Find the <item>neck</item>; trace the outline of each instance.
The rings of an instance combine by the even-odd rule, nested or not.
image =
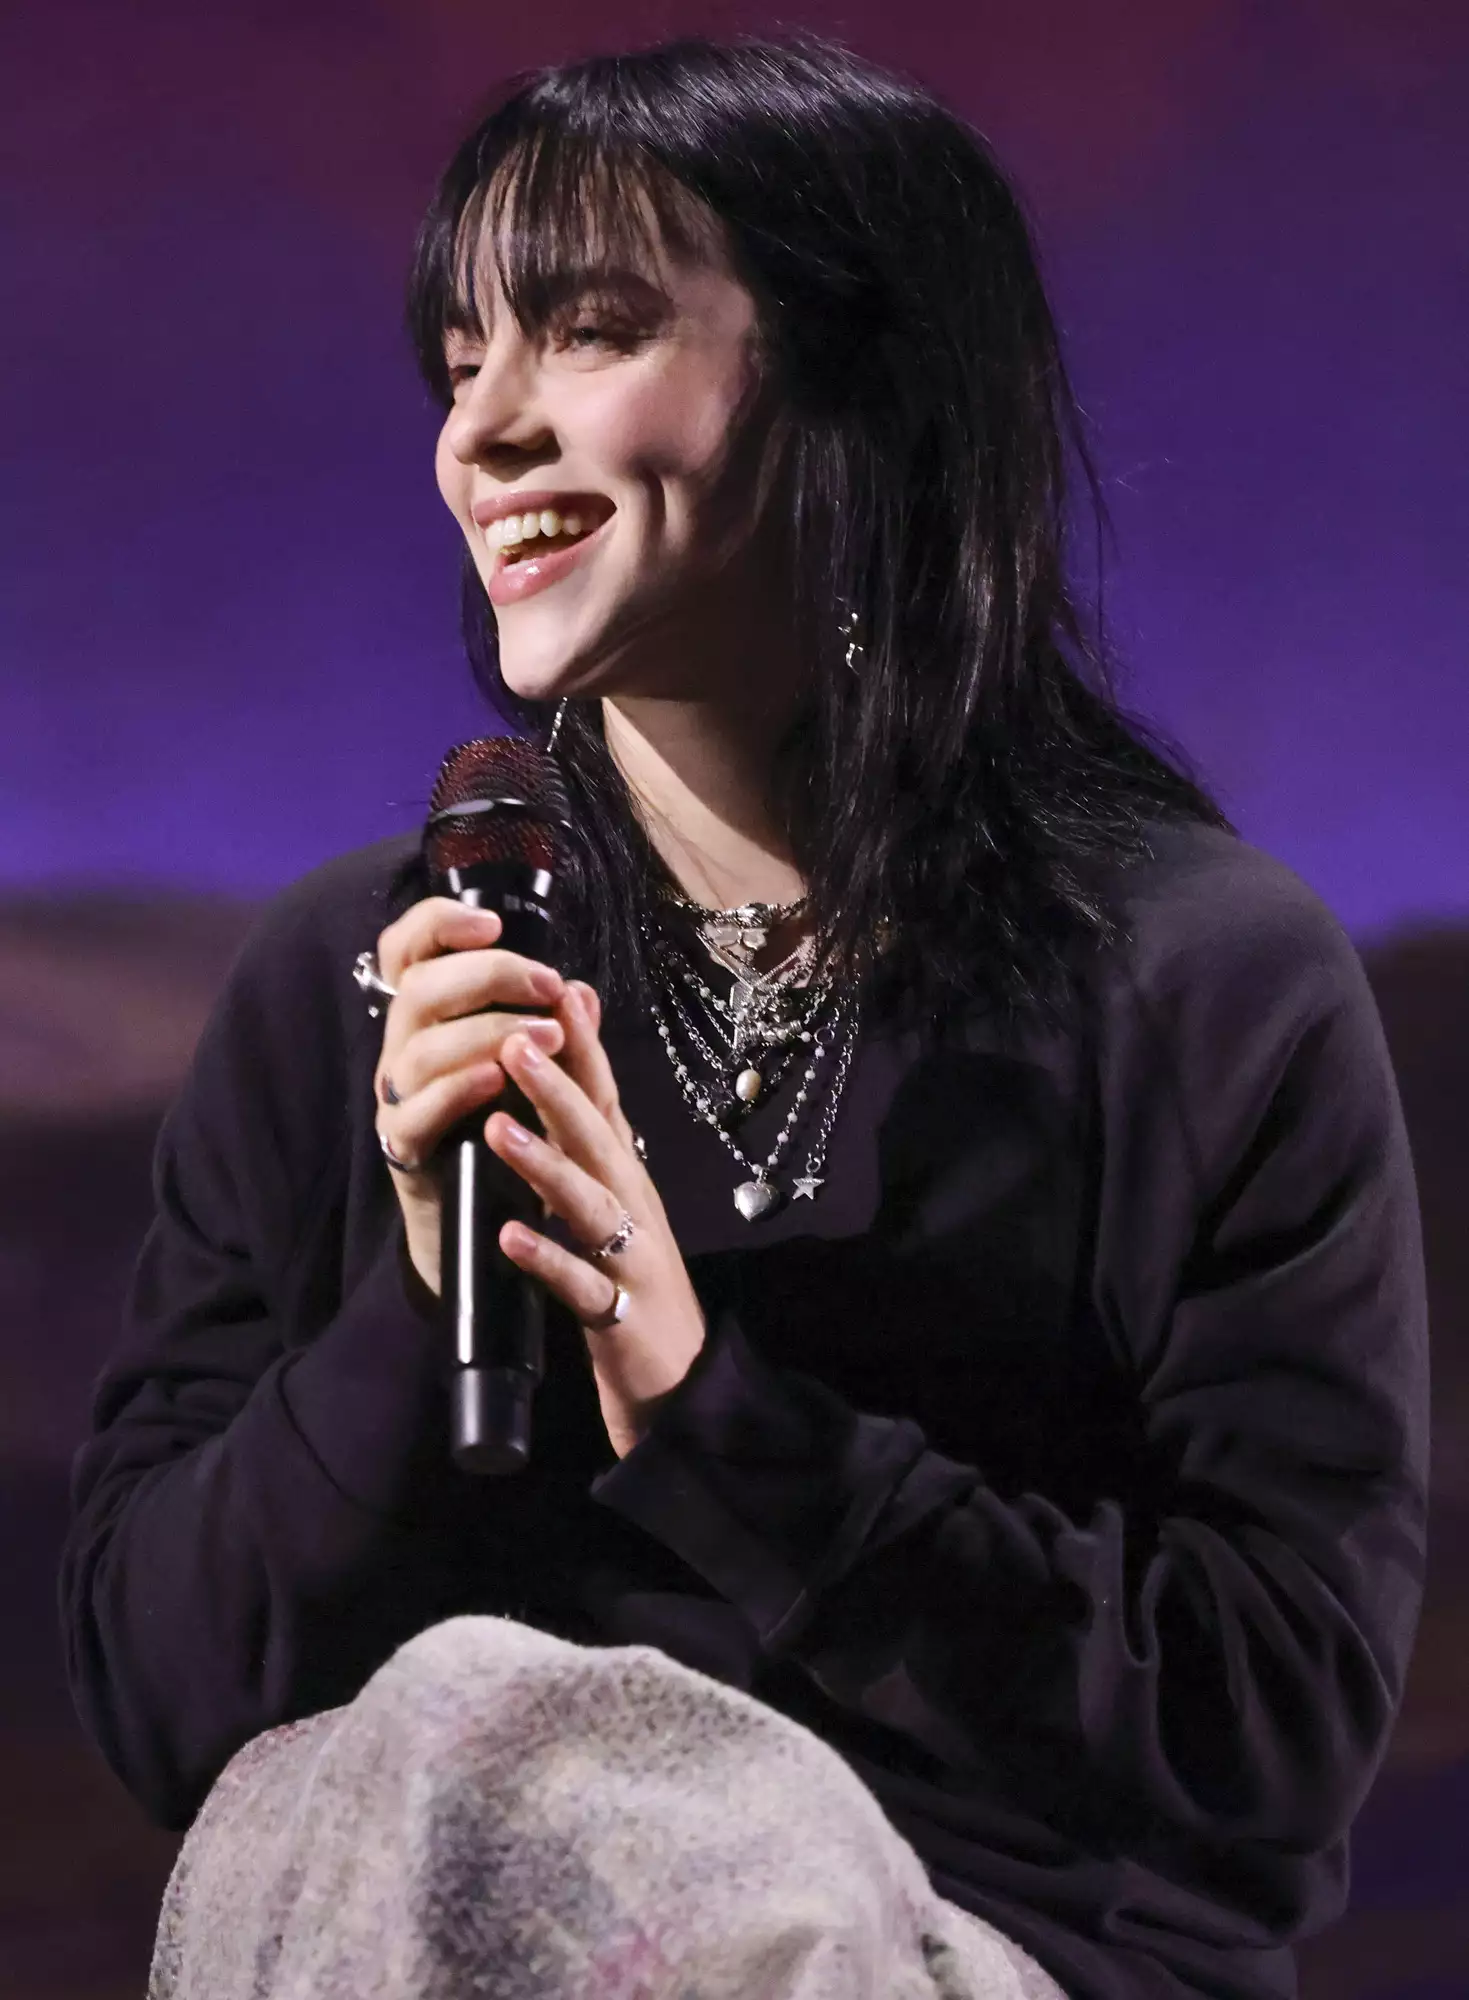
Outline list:
[[[607,748],[639,804],[650,841],[686,897],[709,907],[728,908],[744,902],[788,903],[805,894],[806,886],[772,811],[770,791],[776,748],[790,717],[783,707],[752,704],[747,693],[744,703],[722,706],[705,699],[635,695],[602,698]]]

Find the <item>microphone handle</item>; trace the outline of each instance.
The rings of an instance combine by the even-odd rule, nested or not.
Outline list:
[[[530,1459],[534,1392],[544,1374],[545,1294],[539,1283],[507,1258],[497,1239],[504,1222],[513,1218],[539,1230],[544,1221],[540,1197],[489,1147],[482,1133],[492,1109],[500,1107],[535,1133],[543,1134],[542,1120],[520,1087],[509,1077],[491,1105],[477,1107],[446,1134],[438,1159],[441,1193],[441,1290],[453,1344],[450,1453],[458,1468],[475,1475],[504,1475],[524,1470]],[[496,909],[503,925],[498,947],[550,964],[550,872],[516,859],[448,870],[436,888],[470,906]],[[496,1011],[550,1015],[555,1008],[528,1006]]]

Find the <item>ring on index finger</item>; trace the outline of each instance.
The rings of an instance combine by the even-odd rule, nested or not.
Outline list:
[[[365,950],[357,955],[352,971],[352,976],[364,994],[380,994],[391,998],[396,996],[397,989],[383,979],[375,950]],[[374,1006],[369,1008],[369,1013],[375,1017],[380,1010]]]

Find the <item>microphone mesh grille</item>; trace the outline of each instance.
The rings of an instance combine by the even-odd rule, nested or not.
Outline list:
[[[559,829],[573,824],[563,773],[554,756],[526,738],[500,736],[474,739],[453,748],[443,760],[430,799],[422,847],[429,870],[435,875],[488,862],[518,859],[536,867],[552,868],[557,858]],[[484,801],[506,801],[492,810],[474,809]]]

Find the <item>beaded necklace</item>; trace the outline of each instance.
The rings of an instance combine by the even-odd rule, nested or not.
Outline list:
[[[751,1223],[783,1207],[786,1197],[770,1175],[788,1143],[823,1060],[844,1032],[831,1092],[804,1174],[795,1177],[792,1198],[815,1198],[839,1101],[860,1033],[861,996],[855,984],[843,995],[827,972],[813,978],[815,943],[809,937],[776,966],[762,974],[753,962],[774,924],[800,913],[806,900],[784,905],[749,903],[713,911],[666,891],[662,900],[691,918],[701,945],[732,981],[727,997],[715,992],[670,932],[641,923],[654,997],[650,1009],[683,1097],[695,1115],[708,1124],[751,1176],[732,1191],[735,1207]],[[805,1045],[812,1054],[769,1156],[761,1163],[751,1162],[728,1128],[782,1080]],[[711,1074],[704,1083],[693,1076],[673,1040],[666,1009],[672,1010]],[[703,1000],[711,1029],[729,1050],[723,1058],[700,1032],[678,994],[680,984]],[[720,1081],[732,1066],[737,1072],[730,1086]]]

